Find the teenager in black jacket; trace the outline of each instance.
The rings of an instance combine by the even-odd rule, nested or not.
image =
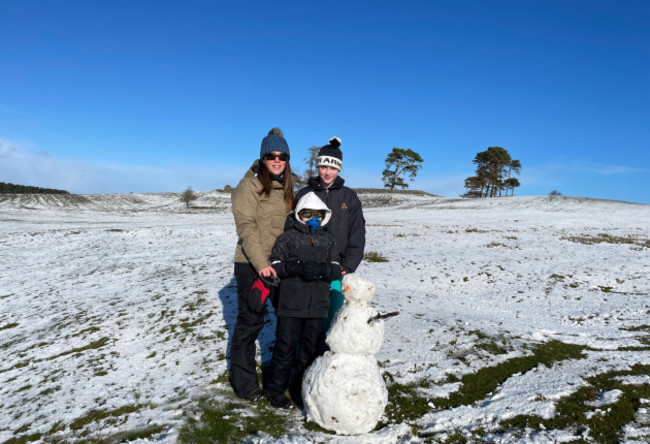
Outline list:
[[[365,245],[365,221],[360,200],[354,190],[343,185],[345,180],[338,176],[342,166],[341,140],[337,137],[331,137],[328,144],[320,149],[317,160],[318,176],[310,178],[307,186],[301,189],[296,196],[297,200],[309,192],[314,192],[323,201],[332,212],[332,218],[326,230],[334,235],[340,252],[343,274],[355,272],[363,258]],[[330,307],[328,316],[325,321],[319,347],[322,354],[327,348],[325,341],[325,334],[328,330],[334,315],[342,305],[344,301],[340,288],[340,281],[336,280],[332,282],[330,294]]]
[[[296,195],[297,200],[309,192],[314,192],[327,206],[332,212],[332,216],[326,230],[334,235],[341,257],[341,264],[345,273],[354,273],[359,265],[363,258],[365,245],[365,220],[363,215],[361,202],[355,191],[344,185],[345,181],[338,175],[342,168],[342,153],[340,149],[341,141],[337,136],[330,139],[330,144],[321,148],[317,159],[318,176],[310,178],[307,186],[301,189]]]
[[[266,397],[275,408],[287,408],[292,405],[284,393],[289,386],[292,366],[296,357],[297,344],[300,343],[298,354],[298,379],[317,356],[317,343],[321,334],[324,319],[328,316],[330,282],[341,277],[341,268],[337,246],[333,235],[324,230],[331,218],[331,212],[315,193],[307,193],[298,201],[294,218],[289,219],[287,230],[277,238],[269,258],[271,265],[260,272],[262,276],[269,276],[273,268],[281,280],[276,310],[277,320],[276,341],[265,389]]]

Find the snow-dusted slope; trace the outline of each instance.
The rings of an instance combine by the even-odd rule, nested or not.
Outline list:
[[[68,202],[48,196],[0,198],[0,442],[41,433],[41,440],[60,439],[67,442],[160,424],[164,430],[157,441],[174,443],[183,415],[201,396],[224,397],[227,346],[236,314],[236,297],[231,264],[236,238],[227,192],[201,192],[193,210],[187,210],[177,194],[73,195]],[[528,353],[534,344],[553,339],[591,347],[584,357],[514,375],[480,402],[451,409],[432,409],[418,421],[427,439],[443,440],[452,431],[483,428],[489,437],[499,421],[521,413],[552,417],[557,400],[584,385],[585,377],[641,363],[650,366],[650,352],[647,347],[650,312],[650,206],[566,197],[514,197],[474,200],[450,199],[429,196],[387,195],[386,206],[376,206],[378,195],[360,195],[367,207],[367,251],[383,256],[388,262],[363,262],[357,272],[378,285],[373,305],[379,312],[400,310],[400,315],[386,321],[386,342],[377,356],[383,370],[402,383],[424,380],[431,382],[422,392],[433,399],[457,391],[459,383],[450,380]],[[367,442],[399,442],[410,427],[396,423],[362,438]],[[324,441],[332,438],[297,426],[284,442]],[[554,431],[527,434],[523,440],[546,443],[572,438]],[[272,318],[261,335],[262,360],[269,359],[274,325]],[[647,423],[638,420],[626,429],[627,438],[650,436]],[[504,354],[489,353],[477,346],[490,337],[504,348]],[[113,412],[115,416],[86,420],[92,411]],[[501,433],[496,442],[519,442],[520,437]],[[650,384],[650,377],[637,377],[636,384]],[[359,442],[356,437],[335,442]],[[604,410],[610,398],[603,393]]]
[[[77,212],[81,211],[90,212],[94,211],[107,212],[130,212],[183,211],[187,210],[186,205],[180,201],[181,193],[131,193],[127,194],[98,194],[94,195],[56,194],[0,194],[0,210],[51,210]],[[206,211],[225,211],[229,209],[230,201],[230,192],[215,190],[214,191],[196,192],[198,198],[191,202],[191,208],[199,208]]]

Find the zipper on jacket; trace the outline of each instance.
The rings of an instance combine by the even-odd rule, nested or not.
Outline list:
[[[311,316],[313,312],[313,305],[314,301],[316,298],[311,296],[310,301],[310,305],[308,311],[309,315]],[[313,233],[311,237],[312,248],[316,249],[315,248],[315,233]],[[311,259],[314,260],[315,259],[314,255],[314,251],[312,249],[311,255]],[[314,287],[317,285],[313,285]],[[314,283],[316,282],[315,280]]]

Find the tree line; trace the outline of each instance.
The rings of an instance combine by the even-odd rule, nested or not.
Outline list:
[[[520,186],[519,180],[512,175],[520,175],[522,167],[520,160],[512,158],[509,152],[502,147],[494,146],[476,154],[473,162],[476,166],[476,175],[465,178],[465,187],[468,191],[461,196],[467,198],[494,197],[504,195],[514,195],[514,189]],[[422,167],[423,159],[418,153],[410,149],[394,147],[385,160],[386,167],[382,172],[384,187],[392,190],[396,187],[408,188],[408,184],[404,181],[404,176],[409,176],[410,180],[414,180],[418,172]]]
[[[45,188],[32,186],[18,185],[10,183],[0,182],[0,194],[70,194],[68,191],[55,189]]]

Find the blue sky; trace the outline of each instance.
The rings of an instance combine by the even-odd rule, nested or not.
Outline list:
[[[393,147],[411,148],[423,156],[424,166],[410,187],[453,198],[464,192],[463,180],[474,173],[473,156],[491,146],[502,146],[523,164],[518,195],[544,195],[555,189],[563,194],[650,203],[650,2],[643,0],[609,1],[541,1],[523,0],[263,2],[171,1],[0,1],[3,32],[0,41],[0,181],[65,189],[75,193],[107,193],[182,191],[188,185],[199,191],[234,186],[259,153],[260,140],[272,126],[281,127],[291,148],[293,169],[302,169],[309,146],[323,145],[335,134],[343,140],[344,168],[341,174],[351,187],[380,187],[384,160]]]

